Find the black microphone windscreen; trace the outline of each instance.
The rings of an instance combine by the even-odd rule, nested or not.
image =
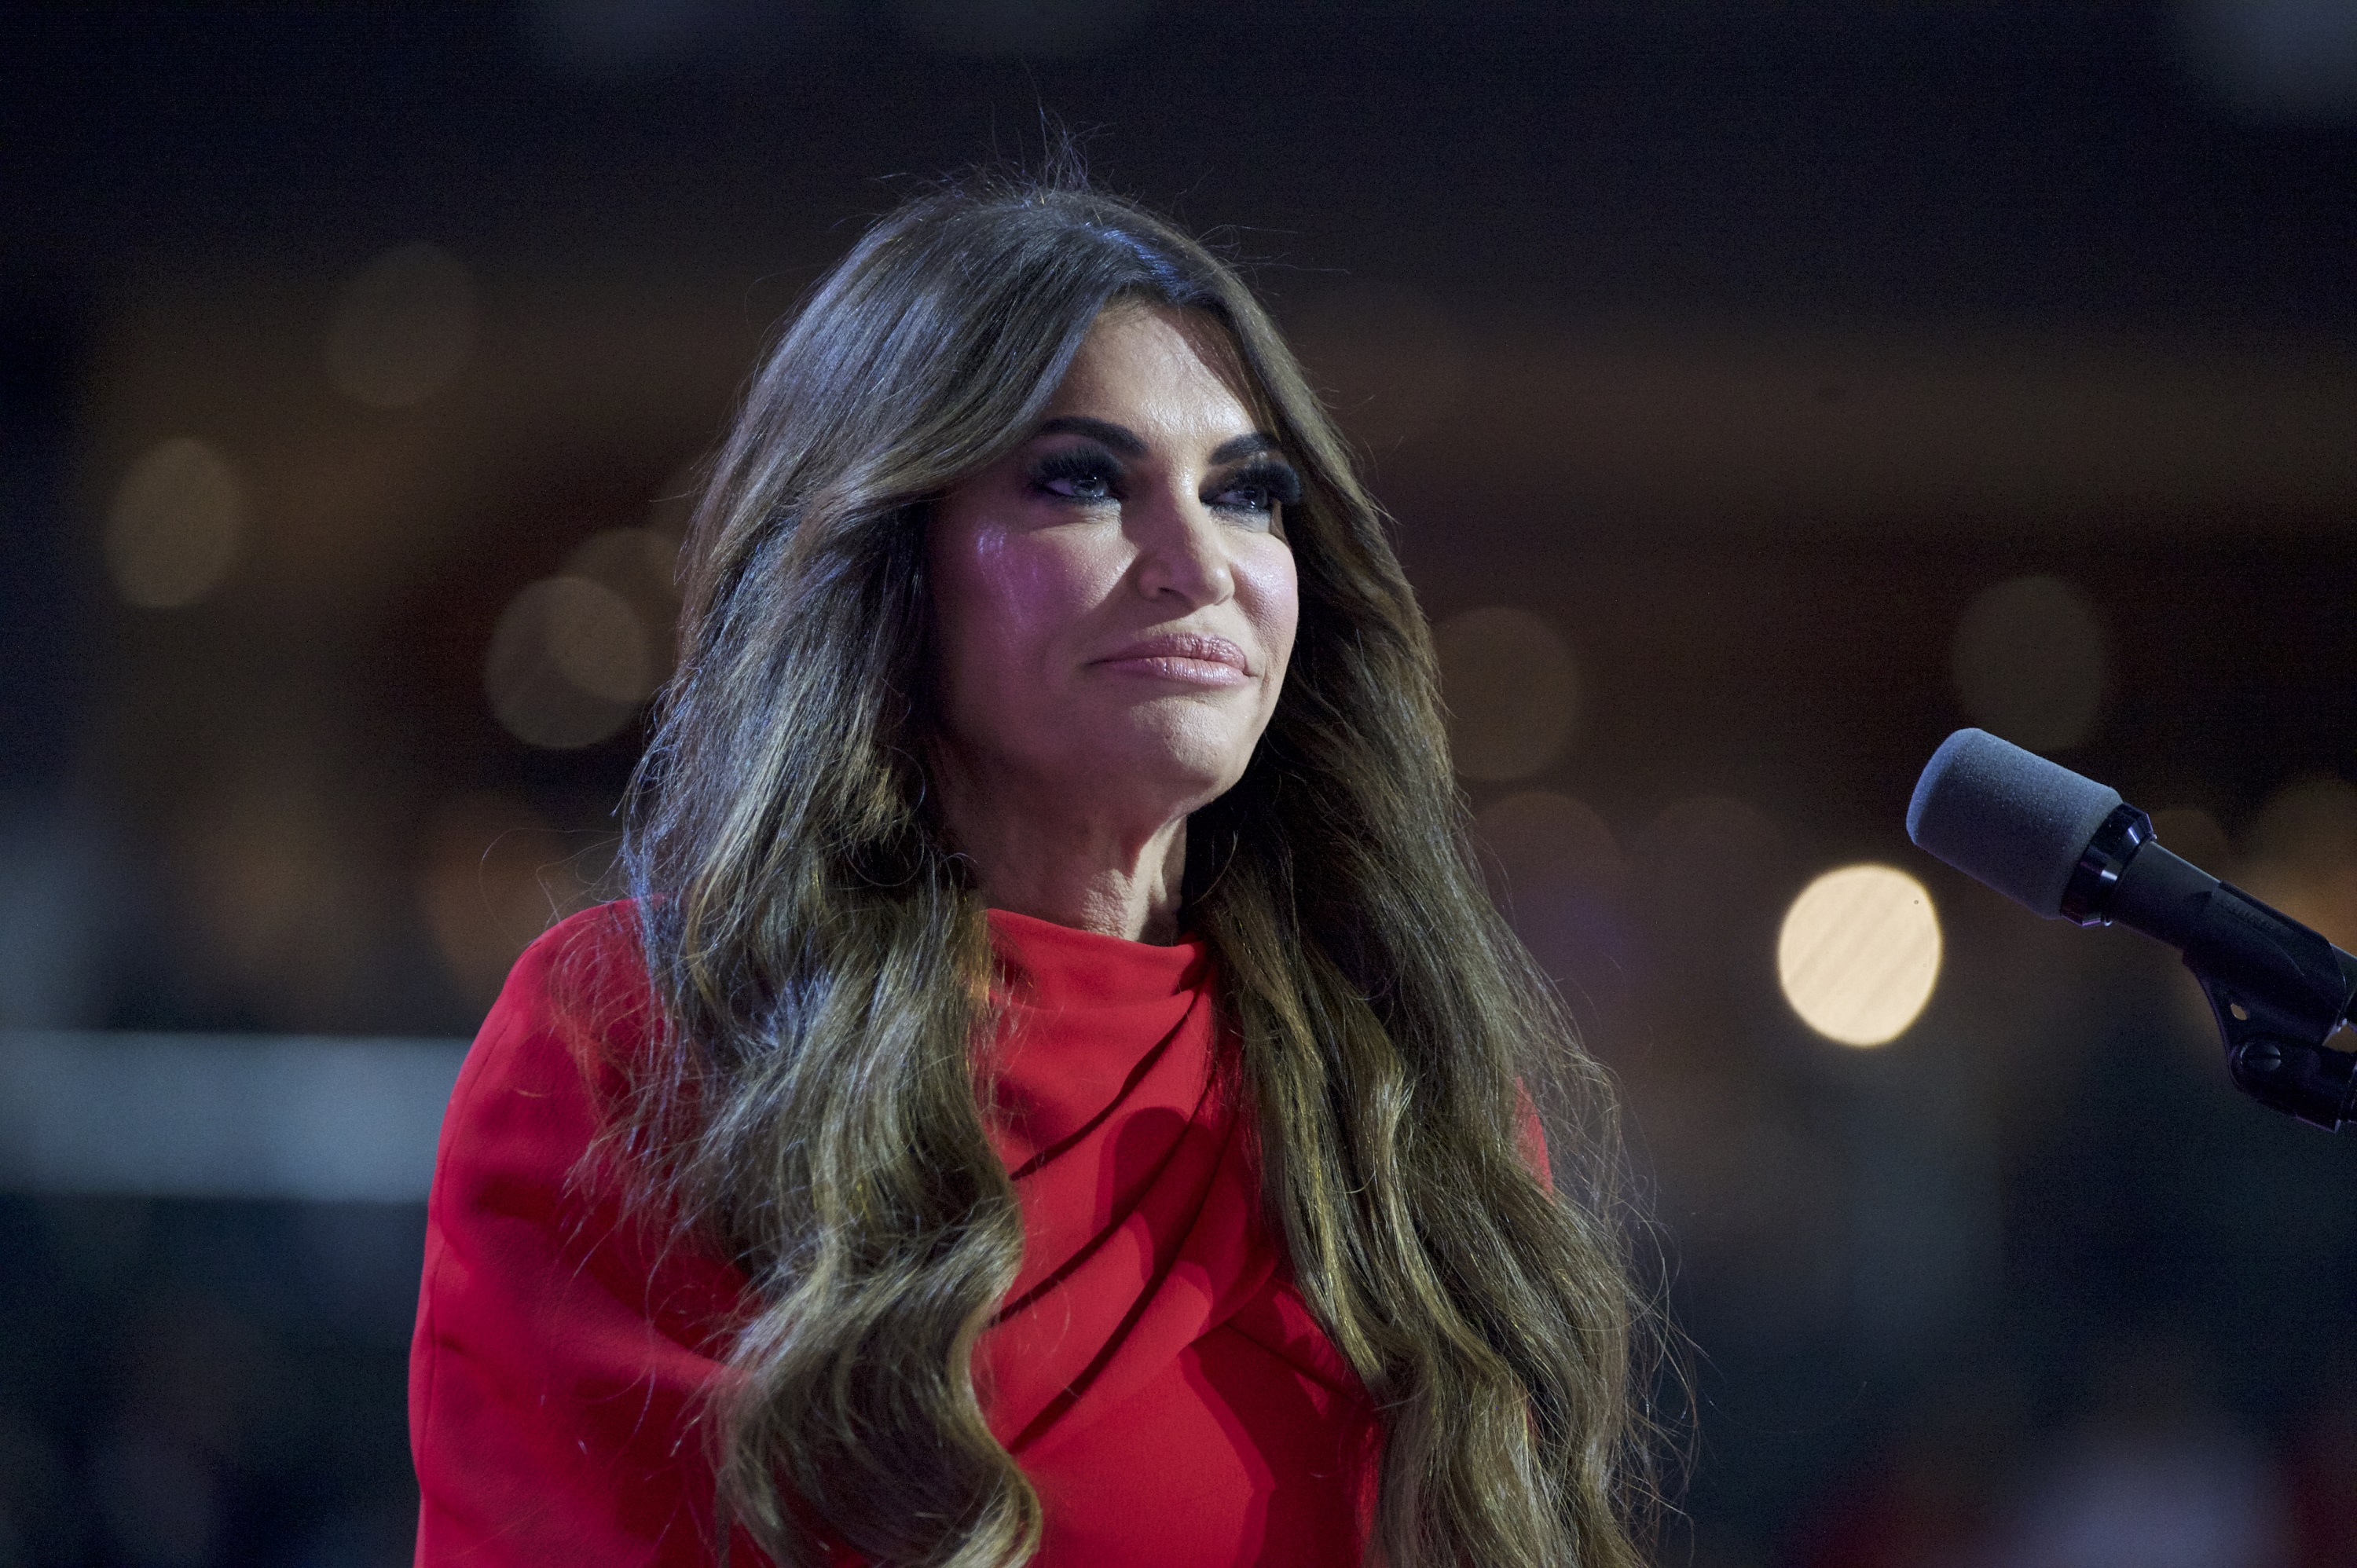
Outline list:
[[[2123,801],[2118,792],[1977,728],[1953,733],[1933,754],[1918,782],[1907,816],[1907,831],[1916,845],[2048,918],[2060,916],[2062,897],[2081,855],[2101,824]]]

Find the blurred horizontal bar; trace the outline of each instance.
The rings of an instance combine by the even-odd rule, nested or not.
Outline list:
[[[1981,537],[2112,519],[2148,532],[2245,537],[2280,526],[2336,529],[2357,498],[2357,367],[2332,340],[2073,338],[1984,332],[1853,334],[1661,326],[1587,330],[1523,324],[1468,330],[1461,346],[1479,371],[1433,418],[1429,433],[1383,461],[1384,486],[1461,496],[1471,474],[1503,504],[1544,505],[1576,520],[1582,506],[1630,507],[1640,517],[1745,526],[1856,526]],[[1363,374],[1381,386],[1417,386],[1414,344],[1370,335]]]
[[[412,1202],[426,1197],[441,1120],[468,1045],[457,1040],[0,1030],[0,1190],[193,1197]]]

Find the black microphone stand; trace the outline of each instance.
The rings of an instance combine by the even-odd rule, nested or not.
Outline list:
[[[2357,1052],[2334,1048],[2326,1041],[2357,1013],[2357,959],[2319,934],[2192,865],[2155,842],[2147,813],[2123,803],[2100,826],[2074,870],[2062,899],[2061,915],[2083,926],[2121,922],[2178,948],[2207,996],[2223,1038],[2229,1071],[2236,1086],[2264,1105],[2330,1132],[2357,1119]]]

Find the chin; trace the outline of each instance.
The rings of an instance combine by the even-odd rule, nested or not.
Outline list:
[[[1249,753],[1240,758],[1224,752],[1213,755],[1175,748],[1136,753],[1123,760],[1122,770],[1135,782],[1138,792],[1168,800],[1174,811],[1190,811],[1228,790],[1242,776]]]
[[[1242,777],[1257,740],[1259,726],[1203,723],[1200,714],[1171,723],[1146,723],[1132,732],[1117,763],[1110,757],[1106,760],[1142,780],[1162,782],[1173,795],[1196,797],[1199,804],[1226,791]]]

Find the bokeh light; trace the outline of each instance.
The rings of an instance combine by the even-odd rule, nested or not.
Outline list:
[[[1870,1047],[1892,1041],[1913,1023],[1932,994],[1940,969],[1943,949],[1940,925],[1926,888],[1910,875],[1889,866],[1866,863],[1832,870],[1813,880],[1791,904],[1779,934],[1776,958],[1782,993],[1794,1012],[1816,1033],[1844,1045]]]
[[[555,919],[595,900],[594,876],[585,874],[568,842],[521,800],[486,793],[459,796],[442,803],[425,822],[418,898],[436,947],[464,995],[479,1006],[494,997],[520,950]]]
[[[2255,897],[2316,929],[2344,950],[2357,950],[2357,787],[2336,776],[2312,775],[2294,779],[2271,794],[2247,829],[2248,862],[2242,869],[2241,883]]]
[[[347,282],[336,303],[324,349],[331,382],[348,396],[371,407],[393,409],[419,404],[449,384],[464,368],[474,345],[479,323],[475,285],[466,265],[439,247],[420,242],[384,252]]]
[[[366,961],[369,940],[364,865],[351,854],[354,829],[338,813],[335,787],[307,763],[288,735],[250,734],[242,738],[244,751],[212,779],[181,783],[185,827],[174,857],[181,935],[216,980],[233,985],[273,1027],[318,1027],[348,1004],[350,978]]]
[[[2229,877],[2233,851],[2231,839],[2214,816],[2200,806],[2164,807],[2150,812],[2156,840],[2175,854],[2214,875]]]
[[[551,580],[544,590],[544,629],[546,653],[554,670],[580,691],[615,702],[633,703],[651,690],[649,641],[627,602],[608,586],[579,577],[562,576]]]
[[[630,682],[609,693],[636,703],[651,694],[668,675],[670,653],[681,605],[680,586],[676,577],[679,550],[678,541],[651,527],[602,529],[579,546],[568,559],[561,575],[590,581],[609,589],[625,602],[641,632],[645,654]]]
[[[1492,897],[1542,967],[1560,981],[1581,981],[1614,947],[1614,900],[1626,881],[1626,866],[1611,832],[1596,811],[1577,799],[1552,791],[1534,790],[1514,793],[1483,810],[1474,824],[1474,836]]]
[[[1627,875],[1612,833],[1598,813],[1581,800],[1554,791],[1530,790],[1511,795],[1482,811],[1474,825],[1477,839],[1494,859],[1511,888],[1566,886],[1591,888],[1603,894],[1617,891]]]
[[[2357,10],[2341,0],[2187,0],[2179,6],[2179,41],[2186,62],[2222,104],[2251,122],[2333,124],[2357,113]]]
[[[616,735],[653,684],[654,657],[648,636],[628,602],[614,588],[585,577],[558,576],[532,583],[511,602],[497,622],[486,660],[485,685],[493,713],[508,731],[533,746],[561,749],[587,746]]]
[[[1956,686],[1966,710],[1981,726],[2030,750],[2053,750],[2073,746],[2087,739],[2100,710],[2106,682],[2107,640],[2098,616],[2074,588],[2050,575],[2036,575],[2007,579],[1982,592],[1967,607],[1953,635],[1953,667]]]
[[[220,585],[234,564],[246,529],[243,487],[227,458],[212,446],[190,437],[175,437],[149,449],[129,467],[116,489],[104,530],[104,553],[111,580],[126,603],[147,608],[177,607],[198,602]]]
[[[1529,778],[1555,760],[1569,737],[1578,712],[1580,691],[1577,663],[1562,638],[1542,618],[1518,607],[1492,607],[1465,612],[1442,622],[1434,632],[1448,713],[1448,736],[1457,770],[1469,779],[1505,781]]]

